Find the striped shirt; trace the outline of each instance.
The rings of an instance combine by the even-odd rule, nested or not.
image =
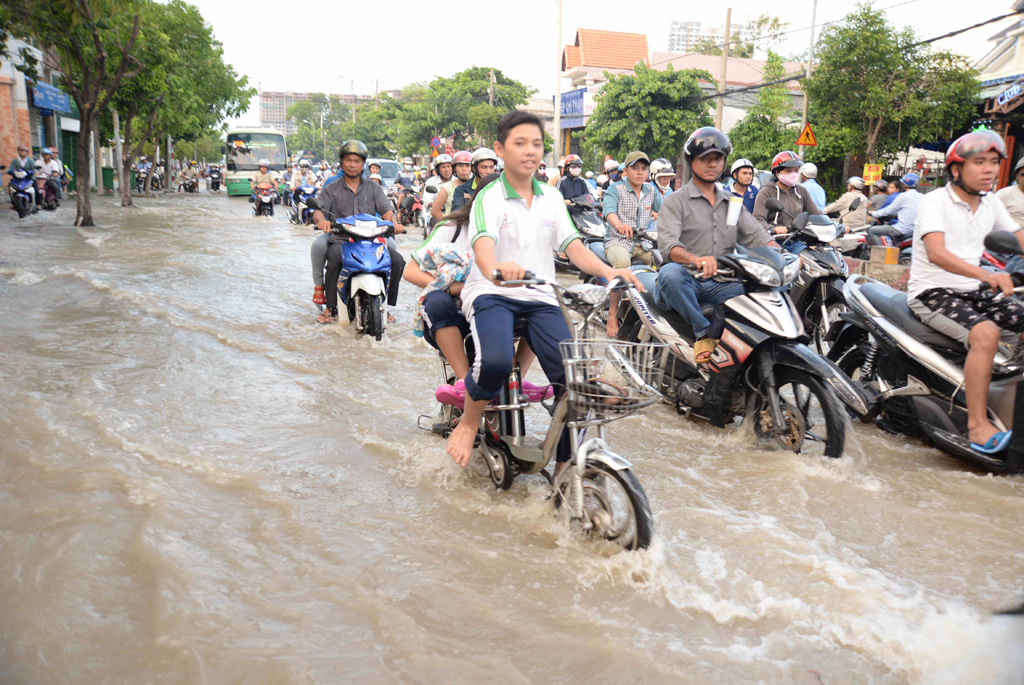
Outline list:
[[[556,280],[553,252],[564,252],[572,241],[580,237],[571,221],[560,192],[533,179],[533,199],[530,206],[508,182],[504,173],[501,177],[479,191],[475,199],[469,228],[473,245],[484,236],[495,241],[496,262],[510,262],[518,264],[548,282]],[[471,312],[473,299],[485,293],[523,301],[539,301],[557,305],[553,290],[548,286],[533,289],[500,287],[487,278],[475,263],[462,292],[463,309],[468,318]]]

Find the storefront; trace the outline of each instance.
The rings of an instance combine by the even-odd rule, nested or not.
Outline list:
[[[1002,79],[998,82],[983,82],[983,93],[986,97],[983,107],[984,123],[1003,137],[1010,157],[1001,166],[997,187],[1004,187],[1010,183],[1010,177],[1013,166],[1024,154],[1024,111],[1021,107],[1024,103],[1024,75],[1013,79]]]

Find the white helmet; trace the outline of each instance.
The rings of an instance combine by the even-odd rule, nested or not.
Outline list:
[[[594,173],[592,170],[588,170],[585,175],[587,179],[593,179],[594,177]]]
[[[675,172],[672,168],[671,164],[664,158],[658,158],[653,161],[650,166],[650,176],[654,178],[660,175],[675,175]]]
[[[374,174],[370,174],[370,179],[373,180],[381,181],[382,183],[382,178],[380,174],[376,173],[372,173]]]
[[[301,159],[298,165],[302,168],[310,168],[310,162],[306,159]]]
[[[452,159],[451,156],[445,153],[437,156],[434,160],[434,165],[436,169],[439,166],[444,163],[452,163]]]
[[[265,159],[260,159],[258,163],[258,166],[264,166],[269,167],[269,160]]]
[[[847,182],[848,185],[852,185],[858,190],[863,190],[865,186],[863,178],[858,176],[853,176],[848,179]]]
[[[607,175],[606,174],[602,174],[597,177],[596,182],[599,184],[603,184],[609,180]]]
[[[619,163],[612,159],[608,159],[610,160],[606,160],[603,167],[605,172],[613,171],[618,169]]]
[[[743,158],[739,158],[731,165],[730,176],[740,169],[747,167],[754,169],[754,164],[750,160]]]
[[[472,153],[470,165],[474,168],[479,161],[490,160],[497,164],[498,162],[498,158],[495,152],[489,148],[479,148]]]
[[[807,178],[812,179],[816,178],[818,174],[818,170],[815,164],[811,163],[805,163],[799,168],[799,173]],[[863,181],[860,182],[863,184]]]

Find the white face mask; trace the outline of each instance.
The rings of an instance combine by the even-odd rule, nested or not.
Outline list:
[[[671,184],[671,179],[667,178],[663,180],[661,179],[657,179],[657,184],[660,188],[664,189],[668,189]]]
[[[799,171],[795,170],[794,171],[781,173],[779,174],[778,178],[781,183],[788,187],[793,187],[797,184],[799,177]]]
[[[569,169],[570,176],[571,175],[574,177],[579,177],[581,173],[581,168],[571,167]]]

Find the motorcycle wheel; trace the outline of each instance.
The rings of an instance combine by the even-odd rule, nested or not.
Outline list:
[[[773,441],[783,449],[799,453],[820,454],[830,458],[838,458],[842,456],[845,443],[846,417],[835,394],[817,378],[803,371],[782,366],[775,371],[776,390],[787,424],[787,431],[777,432],[762,424],[765,419],[762,415],[768,411],[760,396],[754,399],[753,410],[747,417],[754,422],[755,436],[761,441]]]
[[[28,201],[23,197],[19,196],[15,196],[14,201],[14,205],[16,210],[18,214],[19,219],[23,219],[28,213]]]
[[[843,312],[849,312],[849,307],[844,300],[837,298],[830,298],[825,305],[825,313],[828,318],[827,322],[822,322],[822,311],[817,299],[808,311],[808,319],[813,329],[813,340],[816,349],[821,356],[827,356],[833,344],[825,340],[830,327],[836,321]]]
[[[654,530],[653,517],[647,497],[635,474],[629,469],[616,470],[600,462],[587,462],[582,478],[584,510],[590,524],[589,534],[596,538],[612,542],[627,550],[645,549],[650,545]]]
[[[383,299],[379,294],[368,298],[364,298],[367,308],[365,320],[366,324],[366,328],[365,332],[379,341],[382,339],[383,329],[383,319],[382,315]]]
[[[273,203],[265,203],[267,206],[265,211],[265,215],[271,217],[274,215]]]
[[[499,441],[495,444],[485,437],[480,444],[480,452],[488,469],[491,480],[497,489],[506,490],[510,488],[515,476],[511,454],[507,445]]]

